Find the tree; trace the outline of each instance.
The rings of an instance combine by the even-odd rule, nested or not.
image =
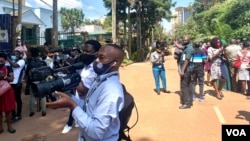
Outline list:
[[[84,15],[82,11],[83,10],[81,10],[74,8],[71,9],[61,8],[60,12],[62,16],[61,19],[62,27],[64,31],[69,31],[74,32],[74,30],[77,26],[78,27],[83,24]]]
[[[170,8],[176,4],[171,2],[173,1],[171,0],[132,0],[134,1],[128,0],[121,0],[117,1],[117,22],[119,23],[123,23],[124,27],[124,34],[126,34],[127,15],[126,10],[128,7],[132,9],[131,11],[133,11],[129,17],[131,18],[131,23],[127,24],[131,26],[133,31],[136,31],[137,43],[137,47],[138,61],[140,61],[144,60],[144,55],[143,50],[145,49],[145,45],[147,38],[151,38],[152,30],[155,26],[159,26],[159,22],[164,18],[168,20],[172,17],[171,14]],[[104,0],[104,3],[106,8],[111,10],[111,0]],[[110,15],[111,11],[107,14]],[[131,34],[133,33],[128,33]],[[140,40],[142,41],[137,41]]]
[[[101,25],[100,21],[96,19],[95,20],[85,19],[84,19],[83,23],[86,25],[94,24],[95,25]]]
[[[227,40],[231,39],[232,38],[238,38],[244,40],[250,40],[250,13],[249,9],[250,5],[250,1],[248,0],[226,0],[228,1],[222,0],[212,0],[208,2],[213,2],[211,6],[206,10],[205,10],[198,12],[193,12],[192,16],[188,19],[188,22],[183,26],[181,31],[187,32],[192,34],[192,38],[198,41],[198,40],[201,41],[201,39],[208,39],[212,37],[213,36],[218,36]],[[194,9],[198,8],[193,5],[192,4],[193,8]],[[179,33],[175,33],[175,35],[177,34]]]
[[[110,31],[112,30],[112,17],[110,16],[106,16],[105,20],[104,21],[103,25],[102,25],[105,30]]]

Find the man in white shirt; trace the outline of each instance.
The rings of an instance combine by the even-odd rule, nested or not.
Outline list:
[[[15,109],[12,113],[12,118],[13,122],[16,122],[22,119],[21,115],[22,111],[22,100],[21,95],[22,85],[22,81],[24,74],[25,64],[25,60],[23,58],[23,53],[20,51],[15,49],[14,54],[11,58],[15,60],[10,60],[12,59],[8,58],[7,59],[10,65],[13,69],[14,79],[12,82],[10,82],[11,85],[14,90],[15,97],[16,103],[16,111]]]

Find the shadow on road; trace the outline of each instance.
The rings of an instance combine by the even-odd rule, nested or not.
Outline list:
[[[142,138],[138,139],[138,141],[153,141],[153,139],[145,138]]]
[[[248,121],[249,125],[250,123],[250,112],[246,111],[238,111],[238,116],[237,114],[235,118],[238,119],[242,119]]]

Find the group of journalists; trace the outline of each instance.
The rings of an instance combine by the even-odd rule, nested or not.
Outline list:
[[[68,121],[62,131],[63,135],[71,130],[73,125],[80,127],[79,141],[86,140],[92,140],[96,139],[109,140],[118,139],[119,124],[118,112],[122,109],[124,102],[123,91],[119,79],[118,71],[124,55],[122,50],[118,45],[112,44],[106,44],[101,49],[101,44],[95,40],[87,40],[81,48],[71,47],[65,50],[50,51],[46,42],[41,50],[35,47],[27,49],[24,45],[21,44],[19,39],[17,46],[11,54],[0,53],[0,72],[1,70],[0,80],[8,81],[13,87],[0,97],[0,134],[4,132],[3,125],[4,114],[6,121],[9,134],[17,131],[13,128],[12,123],[19,122],[22,118],[22,110],[23,104],[21,95],[22,95],[23,82],[25,82],[25,94],[30,96],[29,105],[30,117],[35,116],[35,105],[37,105],[37,111],[41,112],[41,116],[46,116],[46,108],[63,108],[68,107],[70,110]],[[108,90],[107,85],[102,83],[107,83],[114,86],[112,91]],[[88,102],[93,98],[96,102]],[[102,93],[101,97],[98,93]],[[100,101],[104,101],[96,105]]]

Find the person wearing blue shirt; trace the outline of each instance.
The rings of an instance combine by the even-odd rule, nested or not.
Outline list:
[[[54,109],[67,107],[74,111],[72,113],[74,118],[80,126],[80,133],[78,141],[117,141],[119,137],[120,122],[119,117],[119,113],[122,109],[124,105],[124,98],[123,89],[119,79],[119,68],[122,62],[124,57],[124,53],[121,47],[117,45],[113,44],[105,44],[99,51],[97,55],[97,60],[93,64],[94,71],[97,75],[96,79],[90,87],[87,94],[84,98],[84,101],[78,100],[77,99],[73,100],[70,96],[61,92],[54,92],[61,98],[56,101],[51,103],[47,103],[47,106]]]
[[[204,77],[205,73],[204,66],[207,61],[207,56],[203,49],[201,48],[200,43],[195,43],[194,46],[194,53],[193,57],[194,69],[192,73],[193,77],[193,100],[195,100],[197,96],[200,102],[204,101]],[[198,96],[196,95],[195,90],[197,83],[199,86],[199,94]]]
[[[96,77],[96,74],[93,69],[93,62],[95,61],[97,52],[98,52],[101,47],[101,44],[96,40],[87,40],[84,44],[83,48],[82,49],[83,53],[78,57],[80,62],[84,63],[84,68],[79,72],[82,80],[76,89],[77,89],[76,94],[76,98],[81,99],[82,96],[86,95],[87,92],[90,87],[94,81]],[[69,118],[67,123],[64,127],[62,131],[62,134],[65,134],[69,132],[72,128],[73,123],[74,119],[72,115],[72,111],[70,111],[70,113]],[[75,127],[79,127],[79,126],[76,122]]]

